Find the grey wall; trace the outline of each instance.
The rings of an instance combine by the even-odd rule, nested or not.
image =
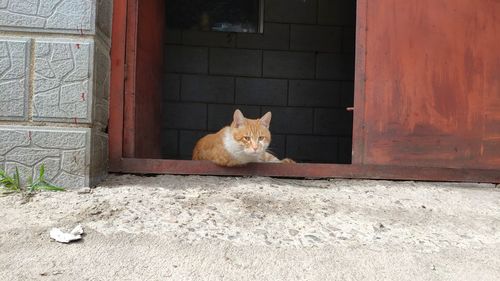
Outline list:
[[[107,131],[110,78],[110,59],[112,12],[112,0],[52,0],[36,1],[0,0],[0,169],[12,175],[18,169],[21,179],[33,178],[37,176],[42,165],[45,167],[46,179],[53,184],[68,188],[74,188],[94,185],[107,176],[108,170],[108,138]]]
[[[344,109],[353,103],[355,0],[266,0],[264,34],[226,33],[167,29],[166,66],[163,106],[163,153],[165,158],[189,159],[195,142],[206,133],[216,131],[230,123],[233,111],[239,107],[247,117],[256,118],[268,111],[272,111],[271,131],[273,135],[271,150],[281,157],[285,156],[305,162],[349,163],[351,158],[352,128],[352,114]]]

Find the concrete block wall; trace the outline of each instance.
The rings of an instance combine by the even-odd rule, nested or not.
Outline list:
[[[349,163],[351,158],[352,128],[352,114],[345,109],[353,104],[355,0],[265,0],[264,34],[210,32],[167,29],[165,86],[163,100],[163,152],[165,158],[189,159],[196,140],[208,132],[216,131],[230,123],[234,109],[240,108],[247,117],[256,118],[268,111],[272,111],[271,131],[273,135],[271,150],[281,157],[286,156],[305,162]]]
[[[69,188],[93,185],[107,175],[107,123],[108,107],[112,10],[112,1],[102,0],[48,0],[40,1],[18,0],[1,0],[0,5],[0,168],[10,172],[18,168],[23,179],[36,175],[40,166],[45,164],[47,178],[56,184]]]

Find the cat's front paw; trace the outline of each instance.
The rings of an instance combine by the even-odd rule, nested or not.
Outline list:
[[[292,163],[296,163],[295,161],[289,158],[285,158],[281,160],[281,163],[289,164]]]

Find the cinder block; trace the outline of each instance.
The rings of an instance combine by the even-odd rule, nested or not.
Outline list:
[[[233,77],[217,76],[191,75],[183,75],[182,78],[181,100],[185,101],[198,102],[228,103],[234,103],[234,88],[235,83]]]
[[[234,75],[245,76],[261,76],[262,72],[262,51],[260,50],[237,49],[219,48],[212,48],[210,51],[210,74]]]
[[[344,27],[343,30],[342,49],[343,52],[348,53],[355,53],[355,28],[351,27]]]
[[[69,41],[65,39],[56,39],[52,40],[46,39],[42,41],[37,41],[35,47],[35,65],[34,63],[35,74],[33,87],[34,91],[33,102],[33,120],[91,123],[91,109],[93,93],[92,90],[94,45],[92,41]]]
[[[285,145],[286,135],[272,134],[271,137],[271,143],[269,147],[268,148],[268,152],[269,152],[278,158],[281,159],[285,158]]]
[[[272,133],[285,134],[308,134],[313,132],[313,112],[311,108],[285,107],[262,107],[262,113],[264,114],[269,111],[273,112],[272,113],[272,118],[270,127]]]
[[[314,53],[293,52],[281,51],[264,51],[263,77],[278,78],[301,79],[301,78],[308,79],[314,78],[315,70],[315,57]]]
[[[0,120],[27,120],[27,109],[28,83],[29,75],[28,71],[30,58],[29,57],[30,43],[28,39],[0,38]]]
[[[176,130],[162,130],[161,134],[161,138],[162,142],[161,141],[162,149],[162,157],[168,159],[173,159],[177,158],[179,154],[178,149],[178,140],[179,132]]]
[[[316,78],[321,79],[344,80],[354,80],[354,55],[346,53],[323,53],[317,55],[316,74]]]
[[[252,119],[256,119],[261,117],[260,108],[256,106],[232,105],[212,104],[208,104],[208,130],[214,132],[219,130],[226,126],[228,126],[232,123],[233,119],[233,114],[236,109],[240,109],[245,117]]]
[[[229,32],[202,31],[194,30],[184,30],[182,36],[182,43],[185,45],[210,46],[213,47],[236,47],[236,34]]]
[[[316,23],[317,13],[317,0],[306,0],[308,1],[300,0],[265,0],[265,20],[270,22],[291,23],[301,23],[312,24]]]
[[[352,136],[353,120],[353,113],[348,111],[345,109],[331,109],[319,108],[315,109],[314,132],[316,134],[324,135],[347,136]]]
[[[165,30],[165,42],[168,44],[182,44],[182,29],[172,28],[167,27]]]
[[[333,137],[311,136],[296,136],[288,135],[286,143],[286,150],[287,156],[299,162],[333,163],[338,162],[338,142],[337,138]]]
[[[197,141],[208,133],[209,132],[203,131],[180,131],[179,153],[181,159],[191,159],[192,155],[192,152],[195,146]]]
[[[269,23],[265,23],[264,26],[263,33],[237,33],[237,47],[240,48],[258,49],[279,50],[286,50],[289,48],[290,34],[290,24]]]
[[[350,164],[352,161],[352,138],[346,137],[341,137],[337,139],[339,140],[338,156],[337,163],[344,164]]]
[[[236,78],[236,103],[240,104],[255,105],[276,105],[287,106],[287,91],[288,85],[287,80],[255,78]]]
[[[166,48],[165,60],[166,70],[168,72],[193,73],[208,73],[208,48],[204,47],[198,47],[180,46],[168,45]]]
[[[36,32],[52,32],[82,34],[94,34],[95,30],[96,0],[47,0],[39,1],[17,0],[2,0],[0,3],[0,29],[5,30],[18,30]]]
[[[163,126],[161,127],[172,129],[183,129],[204,130],[206,129],[207,119],[207,108],[206,104],[198,103],[165,103],[162,110],[163,116]]]
[[[356,0],[319,0],[319,5],[318,20],[318,24],[329,25],[355,26],[356,8]]]
[[[164,92],[163,97],[162,95],[164,101],[176,101],[180,100],[180,93],[181,75],[169,73],[165,75],[164,80]]]
[[[341,90],[340,105],[343,107],[352,107],[354,104],[354,81],[343,81],[341,86]]]
[[[21,178],[25,179],[36,176],[41,165],[45,165],[46,175],[46,179],[52,183],[63,187],[70,188],[84,187],[89,185],[89,175],[91,139],[90,129],[64,128],[31,127],[0,126],[0,159],[0,167],[11,174],[18,168],[21,174]],[[103,170],[107,173],[107,168]]]
[[[310,25],[301,25],[291,24],[291,32],[290,49],[293,50],[311,51],[332,52],[339,52],[342,48],[342,27]]]
[[[320,106],[324,107],[335,106],[339,106],[341,94],[341,83],[336,81],[327,81],[305,80],[289,80],[289,105],[294,106]]]

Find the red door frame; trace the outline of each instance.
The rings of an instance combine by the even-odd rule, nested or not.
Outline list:
[[[363,150],[365,146],[364,118],[366,35],[367,26],[366,19],[368,0],[358,0],[357,10],[355,80],[354,120],[353,129],[353,164],[290,164],[254,163],[243,167],[233,168],[220,167],[208,162],[202,161],[156,159],[146,152],[138,152],[136,139],[138,127],[134,125],[138,120],[135,114],[137,103],[135,92],[136,82],[135,76],[137,69],[136,57],[138,20],[139,14],[137,4],[139,0],[114,0],[113,26],[111,56],[112,62],[110,102],[109,137],[110,172],[149,173],[187,174],[216,175],[252,175],[309,178],[358,178],[445,181],[478,182],[491,182],[500,183],[500,173],[496,170],[487,170],[423,167],[416,167],[381,165],[369,165],[363,164]],[[147,146],[154,149],[154,144]],[[156,148],[160,147],[158,141]],[[158,126],[155,130],[160,131]]]

